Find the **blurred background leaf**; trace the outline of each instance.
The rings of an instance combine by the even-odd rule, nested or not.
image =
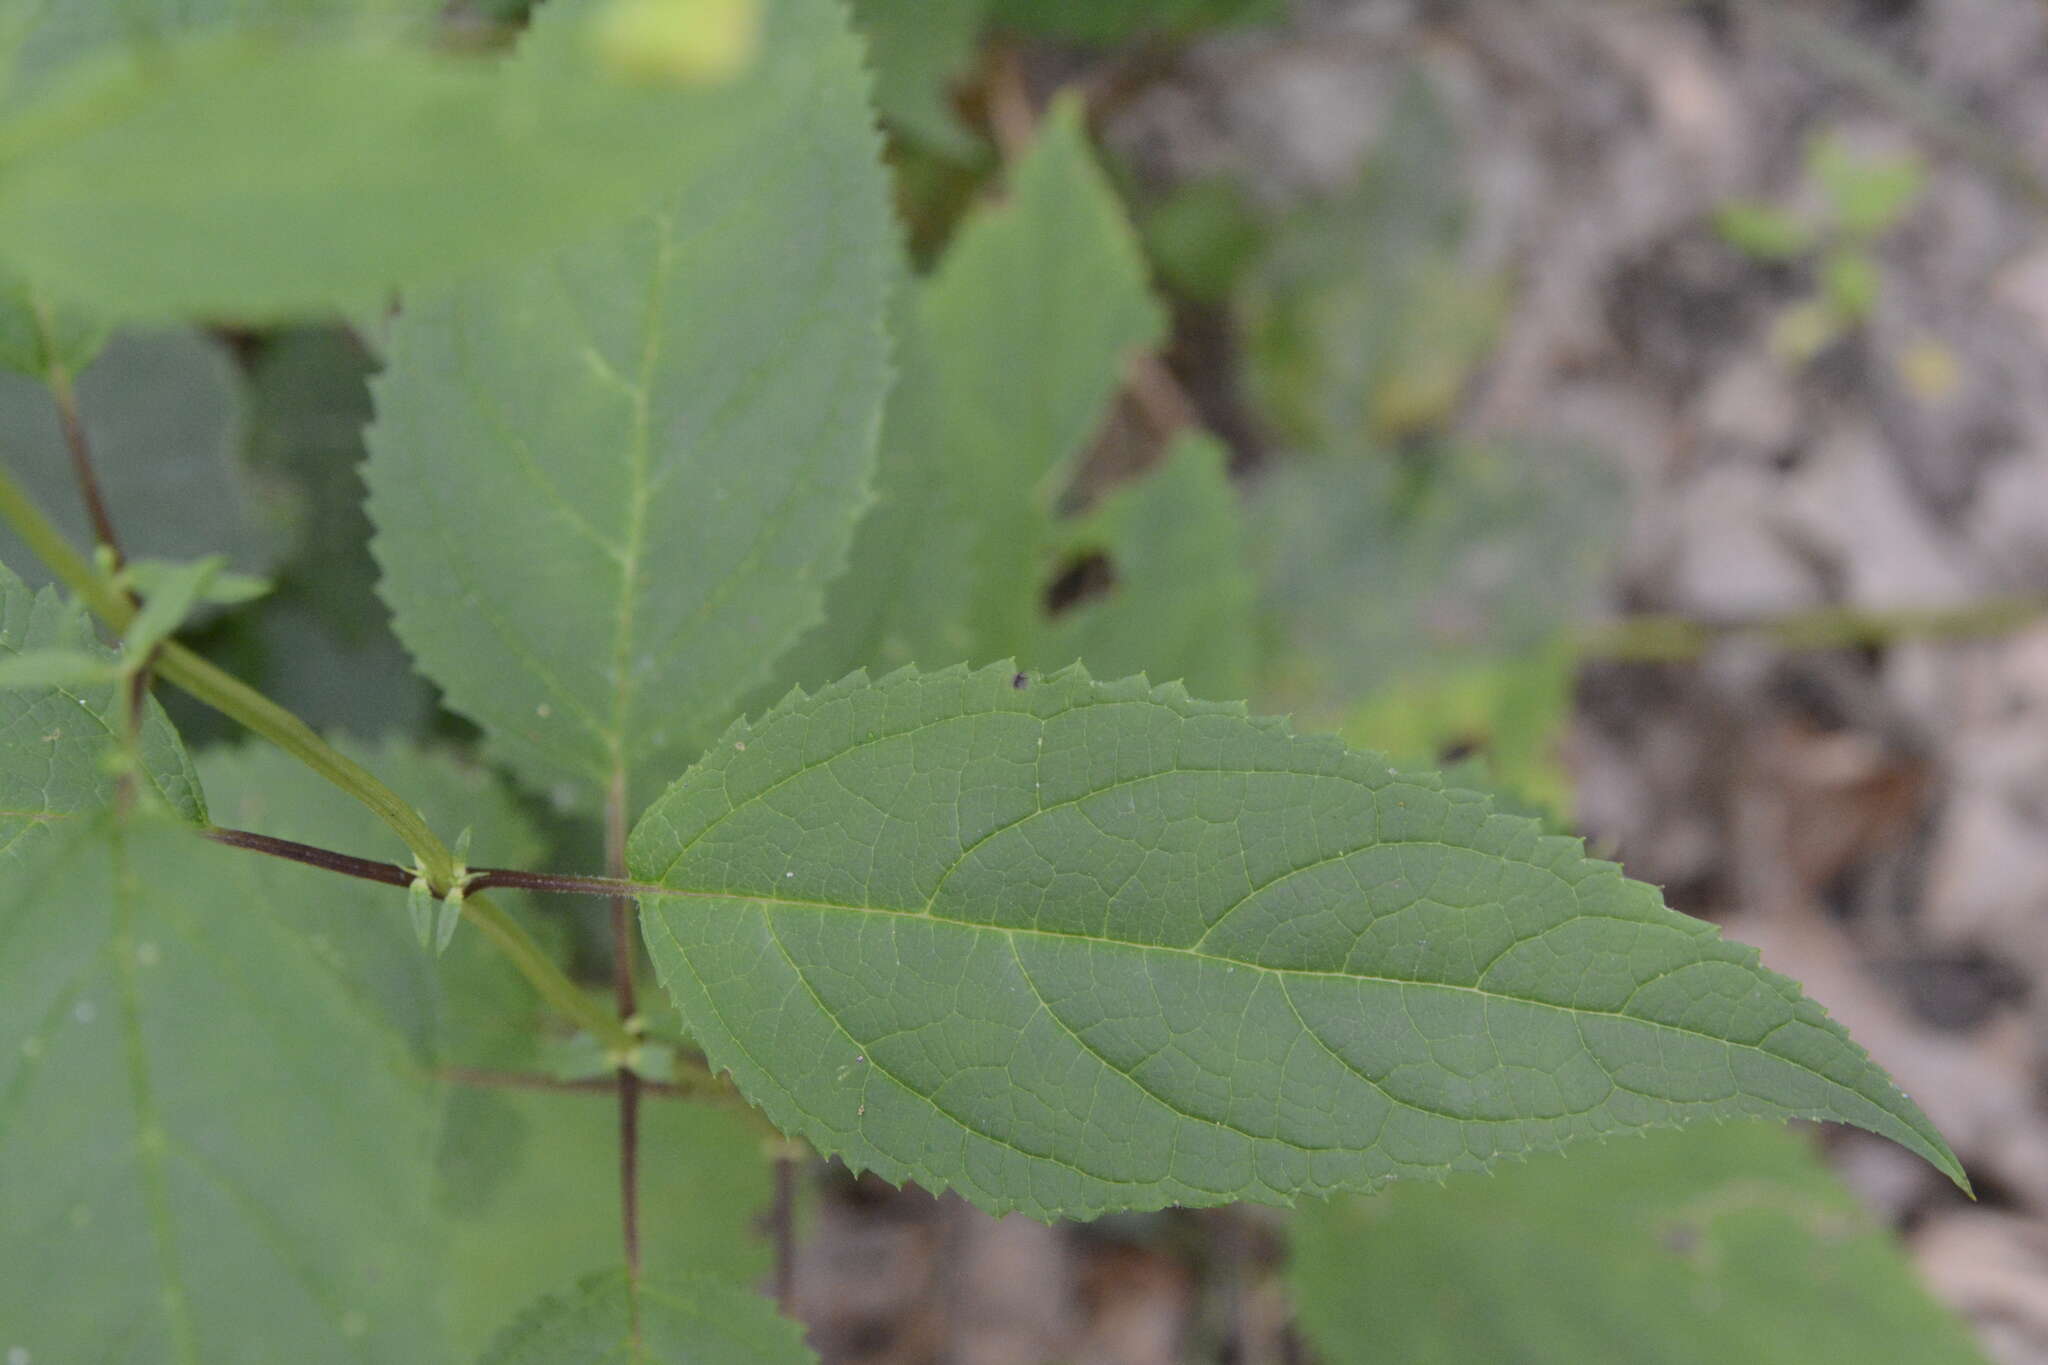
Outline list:
[[[76,381],[77,401],[94,463],[126,554],[179,561],[225,552],[234,572],[262,576],[272,568],[289,540],[265,489],[239,467],[248,418],[246,391],[232,356],[222,343],[194,329],[125,333],[113,339]],[[11,472],[77,545],[94,541],[76,485],[55,401],[42,383],[16,374],[0,374],[0,444]],[[22,565],[21,574],[34,585],[49,581],[46,573],[12,534],[0,527],[0,561]]]
[[[1778,1125],[1735,1123],[1656,1132],[1536,1158],[1486,1176],[1454,1176],[1443,1186],[1406,1186],[1366,1199],[1304,1205],[1293,1224],[1290,1280],[1306,1333],[1328,1365],[1389,1361],[1514,1361],[1532,1365],[1773,1365],[1835,1360],[1923,1365],[1984,1365],[1960,1323],[1922,1290],[1900,1250],[1812,1151],[1807,1136]]]
[[[1347,193],[1291,213],[1246,281],[1243,297],[1250,388],[1265,417],[1291,447],[1332,455],[1360,455],[1440,426],[1450,416],[1473,369],[1490,348],[1509,299],[1504,281],[1473,270],[1461,257],[1467,209],[1458,137],[1444,106],[1425,79],[1415,75],[1405,83],[1356,186]]]

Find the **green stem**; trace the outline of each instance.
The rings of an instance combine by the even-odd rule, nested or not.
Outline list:
[[[2037,597],[1992,598],[1955,607],[1878,609],[1832,606],[1778,617],[1708,623],[1680,615],[1640,615],[1589,628],[1579,635],[1575,645],[1582,656],[1628,662],[1677,662],[1698,657],[1720,639],[1741,635],[1760,638],[1787,650],[1806,650],[1880,646],[1909,639],[1950,639],[2003,634],[2048,616],[2048,599]]]
[[[464,897],[463,913],[516,967],[551,1005],[599,1039],[611,1051],[623,1054],[639,1046],[639,1041],[623,1024],[570,980],[511,917],[480,893]]]
[[[164,678],[198,700],[237,721],[289,753],[370,809],[418,858],[437,897],[452,889],[455,863],[450,852],[413,807],[358,764],[336,750],[294,714],[182,646],[167,642],[156,670]]]
[[[294,714],[180,645],[166,641],[155,665],[158,674],[190,695],[276,744],[374,812],[412,850],[437,897],[453,888],[455,866],[452,854],[413,807],[362,767],[338,752]],[[638,1041],[611,1013],[589,998],[510,917],[480,894],[464,898],[464,912],[549,1003],[618,1052],[630,1050]],[[135,607],[80,556],[4,470],[0,470],[0,516],[49,569],[113,630],[124,632],[134,617]]]

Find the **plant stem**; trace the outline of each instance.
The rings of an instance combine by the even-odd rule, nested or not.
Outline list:
[[[510,916],[478,892],[465,895],[462,912],[506,956],[548,1002],[615,1052],[626,1053],[638,1045],[638,1040],[583,992],[546,954]]]
[[[410,868],[253,832],[215,826],[202,831],[207,837],[223,844],[298,862],[341,874],[401,888],[409,887],[416,874]],[[560,874],[513,869],[483,868],[470,871],[466,886],[471,893],[497,888],[556,894],[594,895],[610,897],[677,894],[657,884],[583,874]]]
[[[638,1126],[641,1079],[630,1067],[621,1066],[617,1073],[619,1112],[619,1169],[623,1244],[633,1306],[633,1332],[638,1335],[637,1291],[641,1267],[638,1221]],[[633,939],[633,900],[628,894],[612,894],[610,901],[610,924],[613,941],[613,989],[621,1026],[636,1015]],[[622,880],[626,873],[627,781],[623,761],[614,767],[606,804],[606,843],[607,873]]]
[[[370,809],[418,857],[436,896],[451,890],[455,865],[451,853],[412,806],[357,763],[337,751],[294,714],[182,646],[167,641],[157,668],[161,676],[197,699],[279,746]]]
[[[158,658],[157,673],[190,695],[274,743],[371,809],[415,853],[437,896],[453,888],[454,859],[416,810],[367,771],[325,742],[297,716],[180,645],[166,641]],[[629,1051],[637,1042],[622,1025],[592,1003],[512,919],[478,893],[465,896],[464,912],[548,1002],[618,1052]],[[6,472],[0,469],[0,516],[53,573],[114,630],[126,630],[137,609],[78,554]]]
[[[47,363],[45,381],[56,408],[73,475],[96,543],[106,548],[117,568],[126,560],[96,468],[69,371],[54,359],[57,340],[46,309],[39,301],[33,305],[33,315]],[[148,657],[128,674],[126,685],[126,722],[131,750],[139,735],[149,691],[149,679],[158,651],[153,647]],[[133,772],[123,774],[120,798],[124,806],[133,798]],[[131,605],[138,605],[134,592],[126,593]]]
[[[398,888],[409,888],[415,877],[413,871],[395,864],[361,858],[311,845],[246,831],[214,826],[202,830],[204,836],[219,843]]]
[[[117,563],[125,558],[92,460],[89,442],[78,407],[70,375],[64,367],[52,361],[47,369],[46,384],[54,400],[73,472],[96,543],[108,547],[114,554]],[[37,328],[46,351],[54,340],[45,310],[38,304],[34,310]]]
[[[1945,639],[2000,634],[2048,617],[2048,599],[2037,597],[1994,598],[1954,607],[1873,610],[1834,606],[1772,618],[1707,623],[1680,615],[1638,615],[1582,630],[1575,646],[1582,656],[1629,662],[1677,662],[1697,657],[1720,639],[1738,635],[1756,635],[1782,648],[1797,650],[1879,646],[1903,639]]]
[[[370,808],[419,858],[437,895],[451,888],[453,856],[412,807],[362,767],[334,749],[295,715],[175,642],[165,642],[157,665],[159,674],[200,701],[273,742]],[[62,537],[9,476],[0,471],[0,515],[64,584],[115,631],[125,631],[135,615],[135,606],[113,588]]]
[[[499,868],[473,869],[470,886],[474,889],[504,888],[554,894],[575,894],[613,897],[674,894],[668,887],[628,879],[582,874],[563,874]]]

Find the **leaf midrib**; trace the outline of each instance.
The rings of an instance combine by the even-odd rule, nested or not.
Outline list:
[[[638,602],[645,559],[647,514],[652,495],[650,480],[652,386],[664,339],[661,326],[675,261],[674,224],[668,213],[652,213],[656,254],[642,326],[638,379],[632,390],[633,428],[626,452],[630,484],[626,518],[625,544],[619,558],[621,590],[614,621],[614,687],[612,729],[606,740],[611,758],[607,775],[611,791],[627,786],[626,742],[631,730],[631,715],[634,692],[631,663]]]
[[[1691,1028],[1608,1009],[1563,1004],[1460,983],[1318,968],[1279,967],[1179,945],[1143,943],[1034,927],[993,924],[931,915],[925,912],[750,893],[699,891],[667,888],[660,892],[640,891],[640,899],[673,898],[734,901],[790,909],[831,911],[914,920],[969,931],[984,931],[1014,937],[1034,937],[1083,943],[1095,947],[1147,953],[1171,953],[1230,968],[1240,967],[1282,978],[1323,978],[1355,983],[1456,991],[1492,1000],[1558,1011],[1574,1017],[1606,1017],[1704,1040],[1723,1046],[1751,1050],[1801,1069],[1836,1087],[1842,1084],[1795,1061],[1765,1050],[1761,1042],[1746,1043]],[[1596,912],[1575,916],[1572,923],[1587,919],[1608,920],[1640,928],[1645,922]],[[1743,965],[1723,959],[1705,959],[1681,964],[1686,967],[1720,964],[1739,967]],[[1763,1035],[1763,1040],[1785,1027],[1802,1022],[1795,1011],[1793,1016]]]

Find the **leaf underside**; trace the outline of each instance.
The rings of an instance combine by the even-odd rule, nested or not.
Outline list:
[[[1806,1116],[1853,1123],[1889,1137],[1963,1179],[1941,1137],[1819,1007],[1707,924],[1667,910],[1654,890],[1479,797],[1387,769],[1382,759],[1138,679],[1098,684],[1078,670],[1020,680],[1006,666],[844,681],[736,726],[642,818],[628,849],[634,875],[677,892],[643,901],[643,929],[658,968],[698,1041],[777,1125],[886,1178],[953,1187],[985,1208],[1074,1217],[1175,1203],[1270,1202],[1489,1165],[1578,1139],[1705,1118]]]
[[[653,175],[669,187],[655,207],[628,224],[547,258],[411,297],[392,331],[367,470],[376,550],[398,634],[454,707],[483,725],[495,750],[537,787],[585,804],[624,770],[651,795],[721,724],[818,613],[865,503],[886,373],[882,310],[894,250],[858,48],[835,8],[799,0],[773,0],[762,42],[772,60],[753,78],[739,116],[706,128],[680,120]]]

